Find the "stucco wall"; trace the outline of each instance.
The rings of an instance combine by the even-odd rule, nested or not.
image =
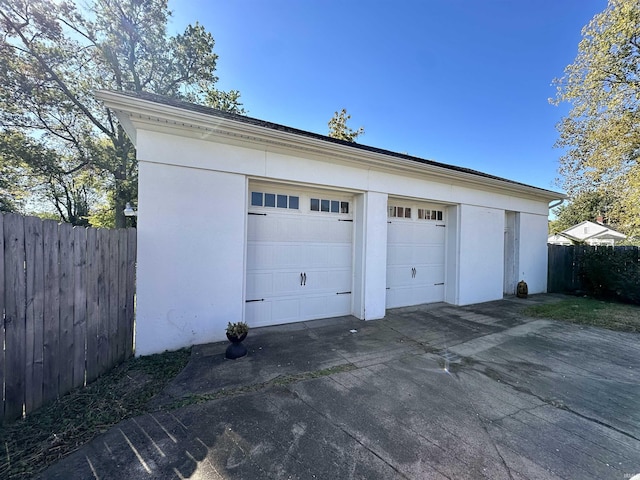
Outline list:
[[[246,180],[244,176],[212,171],[162,165],[141,161],[139,165],[139,182],[136,355],[144,355],[222,339],[227,321],[237,321],[243,319],[244,255],[246,208]]]
[[[503,297],[504,253],[504,228],[505,214],[504,210],[466,205],[461,205],[460,209],[459,236],[460,241],[459,260],[459,281],[458,304],[464,305],[500,299]]]
[[[548,250],[546,242],[547,236],[548,220],[546,216],[529,214],[520,214],[520,232],[519,239],[520,243],[519,252],[519,278],[527,283],[529,293],[533,294],[546,292],[547,286],[548,254]]]
[[[354,230],[353,315],[367,319],[381,318],[385,313],[387,232],[386,208],[388,195],[440,203],[447,208],[445,301],[463,305],[502,298],[504,271],[504,231],[506,210],[522,212],[519,264],[532,294],[546,289],[546,202],[520,197],[508,192],[488,191],[424,174],[400,175],[382,167],[367,167],[336,160],[261,150],[256,147],[231,145],[162,133],[140,130],[137,134],[137,149],[140,167],[138,234],[138,253],[137,354],[142,355],[199,343],[222,340],[227,322],[243,319],[245,270],[247,191],[248,179],[279,182],[315,188],[333,188],[351,192],[355,197]]]
[[[429,175],[400,175],[388,170],[347,165],[331,158],[309,158],[294,154],[287,154],[170,135],[156,132],[140,131],[138,135],[137,153],[155,162],[243,174],[258,178],[346,189],[363,192],[369,191],[380,192],[393,196],[408,197],[454,204],[467,204],[544,215],[548,215],[547,203],[505,193],[481,190],[473,186],[448,182],[446,178],[436,179]]]

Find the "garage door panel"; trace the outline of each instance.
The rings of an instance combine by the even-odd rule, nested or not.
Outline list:
[[[387,308],[395,308],[403,306],[412,305],[414,301],[415,294],[413,286],[399,286],[387,291]]]
[[[350,310],[351,302],[351,295],[340,295],[334,294],[326,296],[325,295],[317,296],[313,296],[305,298],[305,301],[301,303],[301,316],[308,318],[319,318],[343,315]]]
[[[247,275],[246,285],[247,299],[252,299],[271,294],[274,285],[273,274],[269,272],[263,273],[252,273]]]
[[[413,261],[416,263],[426,264],[431,263],[442,263],[444,258],[444,245],[416,245],[413,249]]]
[[[339,267],[352,264],[352,246],[350,243],[331,245],[331,256],[328,263],[331,267]]]
[[[396,244],[395,248],[389,249],[387,261],[389,265],[411,265],[413,262],[414,254],[413,249],[413,245],[407,244]]]
[[[412,242],[413,236],[413,224],[408,222],[400,221],[394,221],[389,224],[388,229],[388,241],[392,243],[408,243]]]
[[[387,268],[387,308],[413,305],[444,300],[445,256],[445,243],[446,229],[441,222],[417,217],[418,208],[434,210],[433,206],[413,204],[412,209],[413,218],[398,218],[392,217],[388,225]]]
[[[444,265],[419,265],[415,267],[415,274],[413,278],[417,284],[425,284],[430,285],[442,283],[444,282]]]
[[[351,309],[353,224],[351,215],[312,211],[284,210],[251,207],[248,215],[246,293],[246,319],[251,326],[268,325],[350,314]],[[300,194],[300,206],[305,206],[304,195]],[[304,275],[301,282],[301,273],[306,275],[306,283]],[[250,300],[264,300],[255,302]]]
[[[270,320],[272,316],[271,302],[262,301],[260,302],[255,302],[247,303],[245,307],[245,314],[247,318],[251,318],[251,326],[261,326],[268,325]]]
[[[412,271],[410,266],[389,266],[387,269],[387,282],[388,286],[397,287],[411,285],[413,281]]]

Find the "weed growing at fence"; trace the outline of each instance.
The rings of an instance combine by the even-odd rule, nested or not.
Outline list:
[[[124,419],[147,412],[148,401],[162,390],[186,365],[191,351],[183,349],[179,351],[131,359],[120,365],[84,388],[77,389],[19,421],[0,426],[0,444],[2,451],[0,458],[0,479],[23,479],[30,478],[51,464],[74,451],[97,435]]]
[[[574,323],[600,327],[618,331],[633,332],[640,332],[640,307],[632,305],[609,302],[583,297],[574,297],[554,303],[531,306],[524,311],[525,315],[567,321]]]

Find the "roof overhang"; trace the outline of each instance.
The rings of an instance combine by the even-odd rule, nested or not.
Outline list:
[[[497,190],[548,202],[568,198],[564,194],[528,185],[483,173],[366,146],[341,142],[319,135],[265,122],[261,125],[256,123],[260,121],[207,108],[173,100],[167,103],[154,98],[119,92],[101,90],[95,93],[115,114],[135,146],[139,129],[164,132],[221,142],[249,145],[253,144],[254,148],[295,151],[326,158],[337,159],[366,166],[409,173],[428,174],[430,178],[436,178],[468,184],[484,189]]]

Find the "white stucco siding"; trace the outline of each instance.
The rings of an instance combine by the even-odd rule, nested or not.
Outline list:
[[[529,294],[546,293],[547,285],[548,255],[547,238],[548,220],[547,216],[521,213],[520,217],[519,252],[519,278],[527,283]]]
[[[459,209],[459,228],[458,305],[465,305],[501,299],[503,296],[504,254],[504,230],[505,214],[504,210],[466,205],[461,205]]]
[[[238,321],[244,318],[246,271],[248,181],[285,185],[290,189],[329,189],[353,196],[354,214],[352,314],[363,319],[376,319],[385,316],[387,253],[387,205],[389,196],[412,201],[441,204],[446,212],[444,301],[459,305],[502,299],[505,260],[504,241],[505,211],[517,212],[520,217],[519,272],[527,282],[531,293],[546,291],[546,270],[547,202],[494,187],[484,189],[482,185],[418,171],[406,171],[382,165],[366,165],[343,158],[285,151],[276,147],[249,142],[239,145],[166,133],[138,130],[137,149],[140,167],[138,234],[138,296],[136,335],[138,356],[223,339],[227,321]]]
[[[254,148],[250,148],[198,139],[142,130],[138,134],[138,152],[144,151],[147,159],[154,162],[243,174],[256,178],[343,189],[362,192],[367,191],[383,192],[389,195],[453,204],[465,204],[544,215],[548,214],[547,203],[491,190],[483,190],[472,184],[455,183],[445,178],[416,173],[395,174],[389,169],[352,165],[328,157],[324,158],[308,157]]]
[[[364,269],[363,273],[364,295],[364,306],[360,318],[367,320],[379,319],[385,316],[386,290],[387,246],[387,195],[379,192],[368,192],[365,196],[366,204],[364,220]]]
[[[246,178],[240,175],[157,164],[141,161],[139,165],[138,254],[137,285],[136,355],[144,355],[222,339],[227,322],[243,320],[243,300],[246,203]],[[141,158],[150,158],[144,149],[138,152]]]

